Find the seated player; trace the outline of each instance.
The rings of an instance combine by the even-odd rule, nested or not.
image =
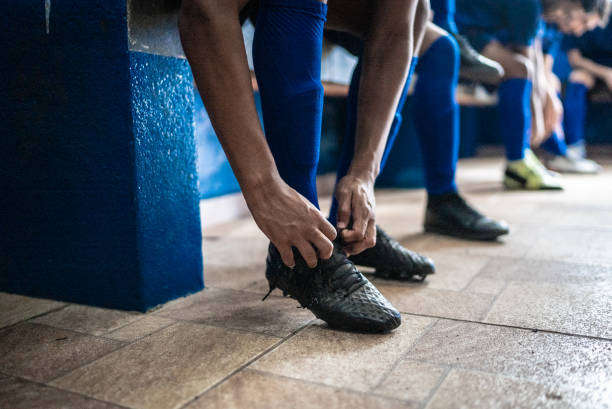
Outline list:
[[[586,154],[584,135],[584,130],[587,107],[587,100],[589,91],[594,92],[606,93],[610,96],[608,100],[612,99],[612,25],[607,17],[606,26],[586,33],[579,38],[568,39],[566,46],[568,50],[568,58],[572,68],[566,88],[564,100],[565,116],[564,124],[565,134],[565,142],[567,146],[567,156],[580,163],[592,163],[595,171],[599,169],[598,165],[591,161],[585,160]],[[556,161],[549,164],[561,171],[567,170],[564,162]]]
[[[500,64],[481,55],[472,47],[467,38],[459,34],[455,21],[455,0],[430,0],[431,7],[433,12],[433,20],[434,24],[443,29],[455,39],[459,46],[460,60],[460,71],[459,76],[463,79],[475,82],[490,84],[497,84],[503,78],[503,69]]]
[[[507,164],[504,179],[504,186],[513,189],[544,190],[549,189],[558,190],[562,189],[559,175],[549,171],[543,166],[530,149],[530,138],[538,145],[545,137],[543,113],[545,109],[551,109],[557,94],[553,95],[544,86],[542,78],[543,62],[534,45],[541,19],[553,23],[560,21],[575,10],[592,10],[594,0],[457,0],[456,21],[460,32],[468,38],[473,46],[485,56],[500,63],[506,72],[498,90],[499,100],[498,104],[500,131],[505,145]]]
[[[429,22],[417,59],[412,60],[419,75],[414,90],[415,103],[412,118],[415,122],[424,159],[426,183],[428,198],[424,230],[468,239],[481,240],[493,240],[509,231],[507,223],[494,221],[473,209],[458,193],[455,181],[455,172],[458,158],[459,134],[459,108],[455,99],[459,68],[459,47],[453,36]],[[378,226],[377,235],[377,246],[351,258],[356,264],[375,268],[377,274],[387,278],[402,279],[412,279],[411,269],[402,266],[401,260],[414,260],[412,264],[416,266],[422,265],[418,255],[405,249]],[[362,62],[361,57],[352,77],[348,100],[347,130],[344,140],[338,174],[339,178],[346,173],[351,161],[355,136],[355,107],[359,98],[359,86]],[[402,110],[409,86],[407,82],[388,140],[382,166],[389,154],[402,122]],[[336,33],[326,33],[328,38],[355,54],[360,56],[360,43],[358,39]],[[336,217],[342,218],[342,210],[334,200],[329,220],[335,223]],[[385,250],[379,243],[391,243],[398,251],[393,253]]]
[[[271,241],[266,273],[271,289],[280,288],[333,327],[366,332],[382,332],[391,330],[400,324],[400,314],[354,266],[345,253],[355,254],[375,244],[373,184],[378,171],[389,128],[407,76],[415,41],[424,28],[429,6],[422,1],[362,0],[334,0],[330,5],[314,0],[260,0],[256,8],[246,0],[183,0],[179,22],[182,43],[210,118],[240,184],[248,206],[258,226]],[[341,199],[342,206],[349,202],[351,224],[341,228],[342,246],[336,239],[336,230],[321,213],[318,206],[315,180],[320,139],[323,93],[320,77],[323,25],[364,37],[364,73],[361,90],[370,103],[359,105],[360,126],[357,133],[355,154],[351,170],[337,185],[349,194]],[[252,7],[257,17],[253,50],[255,69],[261,95],[265,126],[265,137],[256,113],[239,15],[245,7]],[[378,78],[386,78],[382,85]]]
[[[547,24],[541,35],[542,49],[544,53],[545,73],[549,84],[557,93],[561,93],[561,82],[553,70],[555,59],[560,52],[564,36],[558,29],[577,37],[602,25],[608,20],[610,8],[610,0],[597,0],[595,9],[592,13],[576,12],[569,16],[567,20],[560,22],[559,28],[555,25]],[[591,174],[599,172],[601,168],[597,163],[584,157],[584,144],[575,142],[567,145],[563,118],[567,119],[569,115],[570,124],[576,114],[575,108],[565,112],[561,108],[561,119],[545,111],[545,122],[548,123],[547,131],[551,134],[540,147],[553,156],[547,162],[547,168],[564,173],[570,173]],[[567,95],[571,97],[576,91],[576,84],[570,78],[568,76]]]

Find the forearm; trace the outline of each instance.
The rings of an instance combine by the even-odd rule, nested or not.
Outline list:
[[[409,66],[414,50],[414,39],[411,25],[394,24],[393,20],[397,19],[393,14],[392,2],[379,2],[371,24],[371,30],[367,33],[362,58],[362,72],[358,103],[357,126],[354,158],[348,173],[369,177],[375,179],[378,175],[381,161],[391,124],[408,74]]]
[[[602,78],[609,74],[612,69],[609,67],[596,63],[590,59],[586,58],[577,50],[570,50],[568,53],[568,58],[570,63],[573,68],[577,68],[582,69],[597,77]]]
[[[241,28],[238,17],[238,10],[225,9],[211,17],[183,6],[179,22],[182,43],[193,72],[198,88],[214,128],[237,178],[244,190],[266,183],[277,176],[276,168],[257,115]]]

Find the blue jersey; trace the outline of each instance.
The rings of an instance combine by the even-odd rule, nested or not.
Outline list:
[[[481,50],[489,41],[496,40],[506,45],[527,46],[532,44],[537,34],[540,23],[541,7],[539,0],[457,0],[455,20],[461,33],[467,36],[471,41],[476,42],[475,47]]]
[[[542,21],[539,37],[542,43],[542,49],[545,55],[549,55],[555,58],[562,47],[564,36],[558,29],[556,25],[546,23]]]
[[[574,37],[567,37],[564,43],[564,49],[576,49],[580,50],[583,56],[601,64],[612,66],[612,24],[609,23],[606,28],[598,28],[592,31],[586,33],[582,36],[578,38]]]

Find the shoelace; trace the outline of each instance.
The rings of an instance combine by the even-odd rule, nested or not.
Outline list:
[[[470,206],[467,203],[461,196],[457,195],[452,195],[451,199],[457,207],[460,207],[465,214],[470,217],[470,222],[480,219],[482,216],[480,213]]]
[[[329,271],[333,272],[328,277],[328,282],[334,291],[343,291],[347,297],[366,283],[366,281],[363,277],[357,270],[352,262],[350,262],[342,253],[336,253],[328,260],[322,260],[319,270],[322,275],[325,271]]]

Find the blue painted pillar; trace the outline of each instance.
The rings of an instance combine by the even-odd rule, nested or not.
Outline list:
[[[100,306],[143,311],[168,300],[203,289],[201,238],[195,152],[193,83],[188,64],[184,59],[145,52],[128,33],[128,4],[123,0],[5,0],[0,3],[0,38],[2,77],[0,95],[0,290]],[[153,20],[146,15],[144,19],[150,25],[139,33],[145,36]],[[172,14],[162,20],[172,23]]]

